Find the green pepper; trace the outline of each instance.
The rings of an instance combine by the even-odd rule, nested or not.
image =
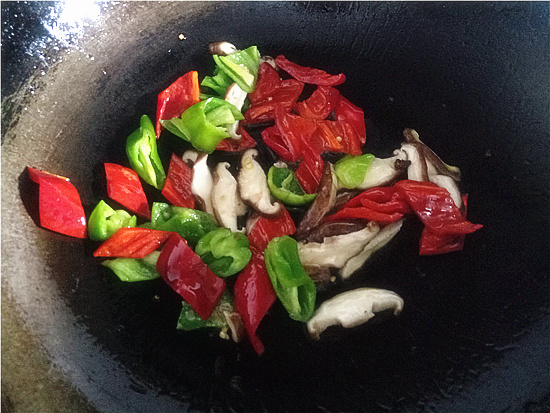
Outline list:
[[[154,202],[152,206],[152,222],[151,227],[153,229],[176,232],[191,244],[194,245],[204,236],[208,233],[218,228],[217,222],[213,216],[205,212],[193,209],[181,207],[171,206],[165,203]]]
[[[197,312],[192,308],[190,304],[185,301],[182,302],[182,309],[177,324],[177,330],[191,330],[208,327],[214,327],[222,329],[227,329],[229,326],[224,314],[234,312],[233,298],[229,292],[225,290],[208,319],[203,320]]]
[[[119,228],[126,227],[135,227],[137,222],[137,217],[131,215],[124,210],[115,210],[102,200],[96,205],[88,220],[88,227],[87,229],[89,238],[93,241],[105,241],[116,232]]]
[[[268,186],[273,196],[288,205],[299,206],[308,204],[314,200],[317,194],[307,194],[300,185],[295,176],[294,172],[287,168],[281,168],[273,166],[268,170]]]
[[[244,119],[243,115],[235,106],[228,102],[218,98],[212,97],[195,104],[184,111],[180,118],[173,118],[169,120],[161,120],[161,125],[177,136],[191,143],[197,150],[209,153],[213,152],[221,140],[230,136],[226,126],[234,124],[235,121]]]
[[[347,155],[335,163],[334,167],[334,171],[340,182],[343,187],[350,189],[356,188],[358,186],[363,182],[367,170],[371,163],[375,157],[371,154],[364,154],[357,156]]]
[[[161,251],[154,251],[143,258],[138,259],[134,258],[118,258],[110,260],[105,260],[101,264],[109,268],[118,276],[120,280],[128,282],[144,281],[159,278],[160,276],[156,269],[156,263]]]
[[[206,76],[201,83],[201,85],[209,88],[216,92],[220,96],[225,96],[225,93],[228,87],[234,82],[232,78],[228,76],[225,72],[218,67],[214,68],[214,76]]]
[[[223,72],[237,83],[241,89],[247,93],[251,93],[254,91],[258,74],[260,58],[260,54],[256,46],[252,46],[246,49],[225,56],[217,55],[212,55],[216,64]]]
[[[165,181],[166,177],[157,149],[155,129],[150,119],[147,115],[142,115],[140,123],[140,128],[136,130],[127,138],[126,147],[126,153],[132,168],[144,181],[158,189],[162,189]]]
[[[275,291],[278,297],[288,312],[291,318],[300,321],[308,321],[312,316],[315,308],[316,290],[315,284],[307,274],[302,265],[299,258],[296,240],[286,235],[285,236],[273,238],[268,244],[264,254],[266,267]]]
[[[213,273],[220,277],[228,277],[242,270],[248,263],[252,255],[247,237],[243,234],[239,232],[233,232],[227,228],[219,228],[210,232],[200,239],[195,248],[195,252],[207,266],[211,269]]]

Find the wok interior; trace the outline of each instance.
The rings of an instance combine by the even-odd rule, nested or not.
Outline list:
[[[421,226],[411,218],[397,238],[351,279],[320,292],[319,300],[361,285],[391,289],[405,298],[405,309],[398,318],[383,315],[352,331],[331,331],[319,343],[308,340],[304,326],[289,319],[277,303],[260,326],[259,334],[268,350],[259,358],[246,343],[239,345],[218,339],[215,332],[180,333],[174,330],[180,307],[178,298],[163,282],[123,283],[91,257],[93,246],[41,230],[26,214],[33,209],[31,200],[14,212],[26,224],[23,232],[3,216],[3,268],[10,268],[3,281],[40,337],[49,356],[99,410],[170,411],[186,404],[198,410],[277,411],[308,411],[405,410],[447,406],[451,395],[460,394],[465,406],[510,403],[510,396],[498,389],[482,390],[486,374],[506,363],[507,351],[544,321],[548,310],[548,111],[548,44],[541,35],[548,24],[536,14],[547,5],[372,3],[134,3],[113,7],[102,26],[90,28],[81,50],[65,57],[39,84],[39,92],[7,133],[3,148],[3,208],[10,202],[20,206],[30,188],[23,169],[28,165],[69,176],[79,189],[88,212],[103,195],[97,177],[103,161],[124,162],[124,138],[137,127],[141,114],[155,115],[156,94],[187,70],[198,70],[201,78],[214,68],[205,48],[210,41],[227,40],[242,48],[255,44],[263,54],[282,55],[300,64],[348,76],[341,93],[366,110],[369,134],[366,150],[383,157],[399,146],[403,127],[415,127],[423,140],[447,163],[461,167],[464,191],[469,193],[469,219],[486,227],[467,238],[464,252],[423,258],[417,255]],[[159,147],[165,159],[178,147],[178,140],[160,138]],[[531,391],[532,379],[515,376],[522,398]],[[47,331],[48,325],[64,325],[63,331]]]

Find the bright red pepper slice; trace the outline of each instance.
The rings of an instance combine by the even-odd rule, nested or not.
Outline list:
[[[437,234],[465,234],[470,233],[482,228],[482,225],[472,223],[466,220],[452,199],[448,191],[432,182],[422,182],[410,180],[403,180],[395,184],[396,189],[400,192],[411,208],[425,225],[431,231]]]
[[[386,213],[375,211],[369,208],[363,207],[358,207],[356,208],[345,208],[338,211],[332,215],[325,218],[326,220],[331,221],[335,221],[348,219],[353,218],[360,218],[384,224],[390,223],[399,220],[405,214],[396,212],[394,213]]]
[[[303,150],[303,160],[299,165],[295,173],[296,178],[306,193],[311,194],[316,192],[320,182],[324,166],[324,162],[320,155],[320,151],[310,146],[305,146]]]
[[[119,229],[98,248],[93,254],[96,257],[110,257],[133,258],[142,258],[156,250],[161,244],[169,238],[172,232],[149,229],[138,227],[124,227]]]
[[[262,138],[263,142],[283,159],[293,159],[294,155],[288,147],[288,143],[284,140],[277,126],[272,126],[264,129],[261,133]]]
[[[280,87],[282,81],[276,70],[269,63],[265,62],[259,66],[257,83],[253,92],[248,95],[248,96],[252,105],[263,101],[273,96],[274,92]]]
[[[264,345],[256,333],[259,324],[267,312],[275,302],[277,297],[268,274],[262,254],[254,254],[248,264],[240,274],[237,279],[234,286],[234,302],[235,308],[242,318],[251,343],[257,354],[261,355],[264,351]]]
[[[172,233],[168,239],[159,256],[156,267],[158,272],[171,287],[175,291],[183,297],[199,315],[204,320],[208,319],[225,289],[225,281],[215,275],[193,250],[189,247],[184,239],[176,233]]]
[[[193,171],[191,167],[179,157],[175,154],[172,153],[166,180],[161,193],[169,201],[176,206],[194,209],[195,205],[195,199],[191,190],[191,186]]]
[[[151,215],[147,199],[137,173],[131,169],[117,164],[109,163],[104,163],[107,185],[107,192],[109,197],[127,208],[133,212],[145,218],[150,219]]]
[[[197,71],[190,71],[177,79],[166,89],[158,94],[157,106],[156,135],[157,139],[159,138],[162,128],[160,121],[167,120],[180,116],[186,109],[200,101],[200,89]]]
[[[259,254],[263,255],[265,249],[270,240],[276,237],[287,235],[293,235],[296,229],[295,225],[287,210],[283,207],[281,214],[275,218],[270,218],[262,216],[258,219],[249,232],[247,236],[250,246],[250,248],[253,254]]]
[[[217,145],[216,150],[219,150],[229,152],[239,152],[245,149],[255,147],[257,143],[243,127],[239,127],[238,132],[241,136],[242,139],[236,140],[229,138],[224,139]]]
[[[420,244],[419,255],[429,255],[442,254],[450,252],[459,251],[463,249],[465,237],[465,234],[436,234],[425,227],[421,237]],[[467,195],[463,195],[462,198],[464,206],[464,217],[466,218]]]
[[[301,116],[309,119],[322,120],[326,119],[334,110],[340,98],[340,92],[336,89],[332,87],[318,86],[309,98],[294,105],[294,110]]]
[[[365,144],[366,140],[366,129],[364,111],[360,108],[341,95],[337,103],[334,110],[335,121],[345,122],[349,123],[356,130],[361,146]]]
[[[68,178],[63,177],[33,168],[28,167],[30,178],[39,185],[39,211],[40,225],[45,228],[62,234],[80,238],[86,238],[86,220],[85,215],[79,194],[76,188],[70,183]]]
[[[264,99],[259,101],[253,102],[245,114],[245,122],[248,124],[263,122],[274,119],[275,115],[276,106],[282,106],[286,112],[291,112],[290,111],[297,101],[304,87],[304,84],[294,79],[282,80],[278,87],[276,87],[272,93]],[[270,67],[270,64],[265,63]]]
[[[316,133],[324,145],[323,149],[327,151],[336,152],[342,152],[357,156],[362,154],[361,143],[360,139],[354,127],[350,123],[343,121],[335,121],[323,120],[321,121],[317,121],[318,128]]]
[[[319,69],[306,67],[298,65],[286,59],[284,55],[280,55],[275,58],[275,63],[294,78],[302,82],[324,86],[333,86],[341,84],[345,81],[346,77],[343,73],[336,75],[331,75],[324,71]]]

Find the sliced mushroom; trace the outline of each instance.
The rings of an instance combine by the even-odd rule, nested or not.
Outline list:
[[[361,252],[348,260],[344,266],[339,271],[340,278],[347,279],[354,273],[363,266],[364,263],[370,258],[373,253],[377,251],[391,241],[400,230],[403,223],[403,219],[401,219],[384,226],[371,241],[366,244]]]
[[[386,186],[391,184],[395,181],[402,175],[409,165],[407,158],[407,154],[403,151],[399,149],[393,152],[393,157],[381,159],[382,158],[374,158],[366,172],[364,180],[356,189],[364,190],[375,187],[382,186]]]
[[[342,268],[349,259],[361,252],[365,245],[372,239],[373,239],[380,229],[379,224],[374,221],[370,221],[364,229],[347,234],[328,237],[324,238],[322,243],[311,242],[307,243],[302,242],[298,242],[298,253],[303,266],[314,265],[336,268]]]
[[[246,336],[246,332],[242,318],[240,314],[235,311],[230,312],[228,311],[224,311],[224,315],[230,331],[232,340],[237,343],[241,341]]]
[[[371,319],[376,313],[387,310],[393,310],[393,314],[397,315],[402,311],[404,304],[403,299],[396,293],[388,290],[369,288],[359,288],[354,290],[348,291],[337,295],[322,303],[313,316],[307,323],[308,332],[312,338],[319,339],[321,333],[331,326],[336,325],[341,325],[345,328],[350,328],[355,327],[364,323]]]
[[[243,204],[239,196],[237,188],[237,182],[229,170],[230,164],[227,162],[219,162],[214,173],[212,194],[211,196],[214,215],[221,226],[228,228],[235,233],[239,231],[237,223],[238,216],[243,215],[241,205]],[[244,211],[246,212],[246,207]]]
[[[313,280],[316,285],[322,285],[334,280],[336,279],[331,273],[330,268],[318,265],[307,265],[303,266],[305,270],[309,277]]]
[[[190,167],[193,167],[198,158],[199,154],[197,151],[192,150],[188,150],[184,152],[182,156],[182,160],[187,163]]]
[[[276,63],[274,58],[272,56],[264,55],[266,56],[261,56],[260,61],[260,65],[263,63],[267,63],[271,65],[275,70],[278,70],[278,67]]]
[[[228,87],[225,94],[224,100],[234,105],[238,110],[242,110],[245,100],[247,96],[247,93],[239,87],[237,83],[234,83]],[[227,129],[230,135],[230,139],[237,141],[241,139],[241,135],[237,133],[240,121],[236,121],[227,127]]]
[[[303,237],[298,239],[301,241],[322,243],[324,238],[332,236],[348,234],[349,233],[358,231],[365,228],[367,221],[363,219],[350,219],[343,221],[326,221],[314,228]]]
[[[208,50],[211,55],[217,55],[226,56],[233,53],[237,52],[239,50],[234,45],[226,41],[221,41],[219,42],[214,42],[209,44],[208,46]]]
[[[241,198],[244,202],[248,204],[263,215],[271,216],[278,215],[282,210],[281,204],[277,202],[272,202],[271,194],[267,184],[267,178],[265,173],[261,166],[255,159],[258,155],[258,151],[254,149],[248,149],[243,154],[241,160],[241,167],[238,176],[238,186]]]
[[[202,210],[213,215],[214,213],[212,202],[213,177],[207,164],[208,154],[200,154],[193,166],[193,177],[191,185],[191,190],[194,195],[197,202]]]
[[[425,159],[423,152],[415,145],[411,143],[403,143],[401,146],[401,150],[406,153],[407,159],[411,162],[407,170],[407,176],[409,180],[422,181],[429,181],[428,172],[428,166]]]
[[[297,228],[295,234],[296,238],[302,238],[313,228],[317,226],[335,204],[337,191],[338,190],[337,181],[338,181],[331,163],[325,162],[324,168],[322,174],[318,188],[317,196],[305,214]]]

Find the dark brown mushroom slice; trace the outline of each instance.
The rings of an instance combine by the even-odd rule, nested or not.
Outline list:
[[[229,327],[233,341],[238,343],[243,340],[246,336],[246,332],[242,318],[240,314],[236,311],[230,312],[225,311],[224,315]]]
[[[304,269],[308,275],[314,282],[318,286],[327,284],[332,281],[336,279],[332,274],[330,268],[324,266],[314,265],[304,265]]]
[[[409,167],[407,169],[407,178],[410,180],[429,182],[428,165],[425,158],[422,150],[418,146],[413,143],[403,143],[401,146],[401,150],[407,154],[407,158],[410,163]]]

